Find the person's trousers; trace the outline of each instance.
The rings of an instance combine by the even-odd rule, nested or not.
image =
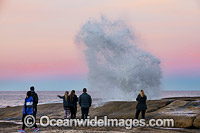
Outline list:
[[[75,107],[75,116],[74,116],[76,119],[77,108],[77,104]]]
[[[87,119],[88,114],[89,112],[89,108],[81,108],[82,115],[82,119]]]
[[[26,117],[26,114],[23,114],[22,119],[23,124],[22,127],[23,131],[25,128],[24,118]]]
[[[64,119],[66,119],[70,118],[70,108],[68,107],[64,107]]]
[[[35,122],[34,127],[37,128],[36,121],[37,108],[37,104],[36,106],[33,106],[33,115],[35,119]]]
[[[142,119],[145,119],[145,114],[146,110],[136,110],[135,119],[138,119],[140,112],[142,112]]]
[[[75,115],[76,111],[75,113],[75,107],[74,106],[70,106],[71,119],[75,119]]]
[[[28,114],[23,114],[22,119],[23,124],[22,127],[23,131],[24,130],[26,126],[25,127],[25,123],[24,120],[27,115]],[[33,126],[33,127],[37,128],[36,124],[36,120],[35,123]]]

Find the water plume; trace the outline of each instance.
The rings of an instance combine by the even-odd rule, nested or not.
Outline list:
[[[106,18],[102,16],[100,20],[91,20],[85,23],[77,34],[76,39],[77,44],[83,51],[82,46],[85,47],[84,51],[88,65],[89,69],[88,78],[88,86],[90,90],[97,90],[99,94],[102,98],[110,100],[112,99],[129,100],[133,100],[138,94],[141,89],[143,89],[149,99],[159,96],[161,80],[162,75],[160,67],[160,60],[149,53],[139,48],[135,41],[135,37],[129,26],[125,22],[121,20],[111,21]]]

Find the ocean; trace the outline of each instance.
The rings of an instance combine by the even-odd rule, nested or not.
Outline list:
[[[23,105],[26,94],[26,91],[0,91],[0,108],[6,107],[8,106],[12,106],[10,107],[16,106]],[[39,97],[39,104],[57,103],[62,103],[62,99],[58,98],[57,95],[64,95],[64,91],[37,91],[37,93]],[[200,97],[200,91],[162,91],[161,95],[158,98],[177,97]],[[97,92],[90,92],[88,93],[92,96],[93,104],[94,106],[98,106],[103,104],[107,101],[103,101],[103,99],[99,97]],[[82,93],[81,91],[77,91],[76,94],[78,96]],[[109,100],[112,101],[113,101],[113,99]]]
[[[26,96],[26,91],[0,91],[0,108],[9,106],[13,107],[14,106],[19,106],[24,104],[24,100]],[[63,102],[62,99],[58,98],[57,95],[59,95],[63,96],[65,92],[66,91],[36,91],[36,92],[38,95],[39,100],[39,104],[57,103],[61,103]],[[90,92],[91,97],[92,96],[94,106],[101,103],[97,101],[101,101],[100,98],[98,98],[95,92]],[[76,91],[76,95],[79,96],[82,92],[80,91]]]

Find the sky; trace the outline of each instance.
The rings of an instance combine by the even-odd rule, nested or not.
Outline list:
[[[151,53],[162,61],[161,66],[163,74],[161,89],[166,90],[200,90],[200,5],[200,1],[196,0],[117,0],[55,0],[0,0],[0,91],[15,90],[27,90],[32,84],[39,90],[60,90],[73,89],[80,90],[84,87],[88,86],[88,80],[87,76],[88,70],[87,63],[84,54],[76,44],[74,40],[76,34],[80,29],[82,25],[90,19],[94,19],[98,18],[103,14],[109,19],[121,19],[130,25],[135,35],[140,48]]]

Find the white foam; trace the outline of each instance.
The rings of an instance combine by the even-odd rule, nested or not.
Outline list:
[[[89,69],[88,79],[90,90],[98,90],[102,97],[109,99],[114,98],[129,100],[135,99],[141,89],[143,89],[147,95],[149,100],[150,99],[158,95],[160,91],[161,77],[160,60],[149,53],[139,48],[135,41],[135,37],[132,32],[130,27],[124,22],[120,20],[111,21],[102,16],[100,21],[92,20],[89,21],[84,24],[76,36],[76,40],[78,45],[82,50],[84,50],[87,61]],[[87,47],[84,49],[82,48]]]

